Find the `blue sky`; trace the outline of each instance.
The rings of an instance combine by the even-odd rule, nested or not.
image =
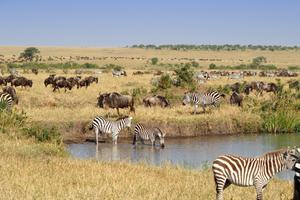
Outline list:
[[[300,0],[294,0],[200,0],[126,0],[80,0],[0,0],[0,45],[14,45],[67,46],[94,46],[98,47],[121,46],[144,43],[142,44],[256,44],[279,45],[300,45]]]

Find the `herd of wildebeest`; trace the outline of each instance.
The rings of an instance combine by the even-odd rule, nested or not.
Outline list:
[[[276,93],[278,90],[278,85],[273,82],[254,81],[250,82],[237,82],[228,86],[232,92],[230,96],[230,104],[236,104],[241,107],[245,95],[248,95],[254,91],[258,94],[262,94],[264,92],[269,92]],[[72,77],[58,76],[54,74],[50,74],[44,81],[45,88],[46,86],[51,85],[54,92],[60,89],[64,89],[65,92],[75,87],[78,89],[83,87],[87,88],[94,83],[98,84],[98,77],[92,76],[83,77],[78,75]],[[98,95],[98,106],[102,108],[107,107],[116,108],[119,115],[119,108],[130,108],[130,111],[135,111],[134,104],[134,98],[129,95],[123,95],[117,92],[113,92],[109,93],[103,93]],[[3,88],[3,92],[9,92],[14,99],[18,100],[14,87],[32,87],[33,82],[25,77],[12,74],[5,77],[0,77],[0,85],[8,86],[6,85],[8,84],[12,85]],[[166,97],[159,95],[151,95],[143,98],[143,103],[145,107],[159,106],[163,108],[170,107],[170,101]],[[197,80],[197,75],[202,74],[207,81],[217,74],[221,76],[229,76],[237,72],[219,71],[199,71],[195,77]],[[255,75],[263,76],[272,73],[263,71],[258,73],[254,71],[243,71],[239,73],[245,76],[257,76]],[[286,70],[273,73],[277,76],[282,76],[295,77],[299,75],[294,72],[292,73]],[[289,87],[299,90],[300,85],[299,80],[288,80]],[[126,72],[121,72],[116,75],[112,70],[112,76],[117,76],[121,75],[126,76]],[[136,71],[132,75],[142,75],[148,72]],[[32,73],[37,74],[39,73],[36,69],[32,69]],[[161,75],[160,71],[156,71],[153,75]]]

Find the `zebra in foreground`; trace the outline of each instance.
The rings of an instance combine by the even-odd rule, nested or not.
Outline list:
[[[298,159],[293,168],[293,169],[296,173],[294,177],[294,191],[293,200],[299,200],[300,198],[300,159]]]
[[[202,94],[200,94],[195,92],[191,92],[185,93],[182,104],[185,105],[190,104],[194,105],[194,114],[196,114],[199,103],[202,106],[203,110],[204,114],[206,110],[205,107],[211,105],[215,107],[219,105],[220,101],[220,98],[223,97],[224,99],[225,95],[223,94],[219,94],[218,92],[214,91],[210,92],[209,92]]]
[[[263,196],[262,192],[272,177],[277,173],[287,169],[292,169],[300,155],[300,149],[293,148],[295,149],[284,149],[272,152],[269,152],[262,156],[253,158],[247,158],[231,155],[224,155],[217,158],[213,163],[212,167],[216,184],[217,200],[223,200],[223,192],[230,184],[234,184],[240,186],[255,186],[257,195],[257,200],[262,200]]]
[[[136,145],[137,140],[141,140],[141,141],[144,145],[144,141],[150,140],[150,141],[153,147],[155,144],[156,139],[159,139],[160,144],[163,149],[165,147],[164,142],[165,133],[163,133],[160,129],[156,127],[152,128],[149,128],[144,125],[140,123],[137,123],[134,130],[133,145]]]
[[[13,99],[11,95],[9,93],[3,92],[4,93],[0,93],[0,103],[1,109],[2,109],[5,110],[3,109],[11,110],[11,109],[13,105]]]
[[[131,127],[131,125],[132,117],[127,117],[121,118],[115,121],[113,121],[106,119],[102,117],[96,117],[92,122],[92,124],[90,128],[90,130],[94,129],[96,137],[96,142],[97,146],[98,144],[99,131],[101,133],[106,133],[111,134],[112,140],[114,144],[117,144],[117,139],[120,132],[120,131],[126,127]]]
[[[1,109],[4,109],[11,110],[14,104],[18,104],[18,98],[16,92],[14,88],[10,86],[7,86],[2,89],[3,91],[4,92],[0,92],[0,99]]]

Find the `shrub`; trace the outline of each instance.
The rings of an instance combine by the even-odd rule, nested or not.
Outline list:
[[[266,132],[273,133],[290,133],[296,130],[297,124],[296,114],[295,114],[289,110],[279,110],[281,111],[274,112],[269,115],[265,115],[263,118],[264,120],[263,124],[263,128]]]
[[[300,70],[300,66],[288,66],[288,70],[295,71],[299,71]]]
[[[209,69],[216,69],[218,67],[213,63],[212,62],[209,66]]]
[[[189,87],[190,89],[195,88],[196,82],[195,84],[194,76],[194,72],[190,67],[190,65],[184,65],[184,66],[179,68],[175,70],[174,70],[176,74],[176,78],[178,81],[178,85],[182,86],[183,87]]]
[[[44,126],[34,125],[33,126],[27,127],[23,129],[25,135],[31,137],[35,138],[38,142],[53,142],[57,144],[61,144],[62,143],[62,139],[60,134],[55,127],[51,127],[49,128]]]
[[[156,57],[154,57],[150,59],[152,65],[156,65],[158,62],[158,58]]]
[[[14,110],[10,111],[5,110],[1,110],[0,113],[0,133],[4,133],[12,135],[21,135],[21,131],[26,122],[27,117],[25,113],[26,112],[20,111],[22,112],[18,112]],[[1,105],[2,108],[5,105]]]

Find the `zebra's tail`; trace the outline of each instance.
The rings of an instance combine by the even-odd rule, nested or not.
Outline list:
[[[93,130],[93,124],[91,123],[88,128],[89,130]]]

